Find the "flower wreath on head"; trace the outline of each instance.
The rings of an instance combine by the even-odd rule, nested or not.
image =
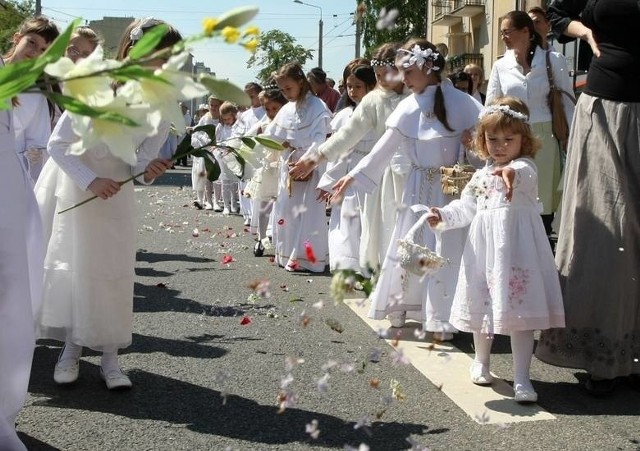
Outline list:
[[[526,122],[530,119],[526,114],[522,113],[511,108],[507,105],[502,104],[500,105],[491,105],[483,108],[480,113],[479,116],[480,119],[488,115],[496,113],[501,113],[522,121]]]
[[[375,59],[371,59],[370,64],[372,67],[385,66],[393,66],[396,64],[395,63],[394,59],[390,58],[384,59],[377,59],[373,58]]]
[[[138,41],[142,38],[144,33],[143,28],[147,26],[154,21],[156,21],[154,17],[150,16],[145,18],[141,20],[137,26],[132,29],[129,36],[133,44]]]
[[[421,71],[426,65],[428,75],[433,70],[437,71],[441,69],[439,66],[434,65],[435,61],[439,58],[440,54],[430,48],[423,49],[416,43],[411,50],[404,49],[400,49],[397,51],[410,55],[410,57],[402,62],[402,67],[407,68],[415,64]]]

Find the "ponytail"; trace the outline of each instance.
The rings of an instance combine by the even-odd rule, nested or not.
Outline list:
[[[452,132],[454,131],[449,125],[447,120],[446,111],[443,92],[440,84],[438,84],[436,88],[434,106],[434,113],[439,121],[441,122],[448,131]],[[440,82],[440,75],[438,74],[438,78]]]

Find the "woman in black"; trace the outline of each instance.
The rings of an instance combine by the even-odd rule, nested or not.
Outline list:
[[[559,269],[566,311],[566,328],[543,331],[535,354],[543,361],[560,366],[584,369],[590,374],[585,387],[592,394],[599,395],[611,393],[620,377],[629,377],[632,383],[640,387],[640,94],[640,42],[632,33],[640,22],[640,4],[635,0],[588,0],[555,1],[548,8],[553,30],[561,43],[577,37],[587,42],[594,52],[584,93],[580,96],[574,117],[568,149],[561,223],[556,260]]]

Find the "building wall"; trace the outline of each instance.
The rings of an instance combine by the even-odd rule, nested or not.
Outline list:
[[[103,19],[99,20],[90,21],[89,27],[98,33],[103,40],[103,46],[106,58],[115,58],[120,40],[124,31],[135,18],[133,17],[103,17]]]

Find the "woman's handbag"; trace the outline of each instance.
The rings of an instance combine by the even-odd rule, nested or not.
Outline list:
[[[444,194],[455,196],[459,196],[464,188],[471,179],[476,169],[472,166],[468,165],[456,164],[452,167],[444,166],[440,167],[441,181],[442,190]]]
[[[423,226],[431,212],[427,212],[421,216],[419,220],[412,226],[403,238],[397,240],[397,256],[401,267],[407,271],[422,277],[423,276],[430,275],[436,272],[447,263],[446,259],[424,246],[415,243],[417,231]]]
[[[564,94],[575,104],[576,102],[574,96],[555,85],[550,60],[549,51],[545,52],[546,58],[546,65],[549,84],[550,88],[548,96],[548,103],[552,117],[552,131],[554,136],[559,142],[561,152],[566,152],[570,129],[570,126],[567,121],[562,101]]]

